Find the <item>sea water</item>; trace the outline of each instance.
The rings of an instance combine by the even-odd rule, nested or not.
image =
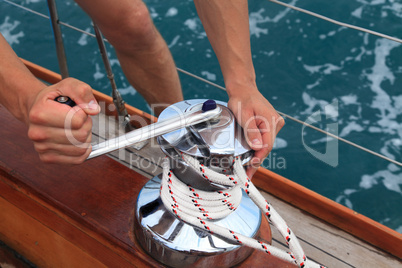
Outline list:
[[[265,0],[254,0],[249,3],[251,43],[258,88],[277,110],[330,132],[397,161],[402,162],[402,45],[389,40],[336,25],[284,7]],[[286,125],[279,133],[273,150],[262,166],[267,168],[402,233],[402,167],[333,139],[286,118]],[[220,68],[192,2],[183,0],[147,0],[147,4],[155,24],[165,39],[178,67],[224,87]],[[402,38],[402,0],[344,0],[330,1],[308,0],[288,0],[284,2],[325,15],[334,19]],[[52,32],[48,20],[0,1],[0,30],[19,56],[57,72],[58,68]],[[65,46],[71,76],[87,82],[94,88],[107,94],[111,92],[95,39],[62,26]],[[185,99],[208,98],[227,101],[227,95],[224,91],[180,73]],[[118,86],[127,103],[149,112],[149,108],[141,96],[130,86],[121,70],[112,46],[106,45]],[[60,20],[89,32],[93,33],[91,21],[72,0],[56,1],[58,7]],[[41,13],[47,14],[46,0],[12,0],[17,3]]]

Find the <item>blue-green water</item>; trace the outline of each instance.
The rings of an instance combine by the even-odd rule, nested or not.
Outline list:
[[[277,5],[265,0],[252,0],[250,6],[251,44],[259,89],[278,110],[304,121],[310,118],[316,111],[321,111],[321,119],[315,117],[315,126],[336,132],[342,137],[398,161],[402,161],[402,45],[395,42],[341,27]],[[323,195],[355,210],[402,233],[402,171],[400,167],[343,143],[327,142],[325,136],[286,119],[286,124],[279,134],[276,146],[264,166]],[[223,86],[223,81],[219,66],[198,18],[192,1],[177,0],[171,1],[147,0],[148,5],[155,23],[169,46],[178,67]],[[402,38],[402,0],[344,0],[330,1],[308,0],[293,0],[287,2],[341,21],[368,28],[393,36]],[[52,33],[47,20],[0,1],[0,30],[20,56],[58,72],[57,62]],[[95,40],[62,26],[71,76],[82,80],[104,93],[110,94],[110,89]],[[227,101],[227,93],[185,75],[180,74],[185,98],[212,98]],[[93,33],[89,19],[72,0],[57,1],[60,20]],[[112,48],[108,46],[119,88],[127,102],[144,110],[149,110],[143,99],[130,87],[121,71]],[[14,0],[14,2],[47,14],[46,0]],[[326,151],[327,144],[335,145]]]

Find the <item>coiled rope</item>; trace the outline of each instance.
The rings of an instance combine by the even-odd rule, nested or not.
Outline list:
[[[291,230],[283,219],[272,206],[260,193],[247,176],[240,159],[236,157],[233,164],[233,171],[231,175],[227,175],[213,170],[201,164],[193,157],[186,154],[182,153],[182,158],[189,166],[195,170],[207,180],[214,183],[231,187],[226,190],[219,190],[212,192],[199,190],[190,185],[185,184],[176,177],[171,168],[167,157],[163,163],[163,173],[160,194],[162,200],[166,208],[174,213],[178,218],[187,223],[202,229],[210,233],[223,237],[236,244],[248,246],[262,251],[266,253],[277,257],[289,262],[294,263],[300,267],[323,267],[307,259],[303,250],[296,236]],[[215,224],[211,221],[225,217],[236,210],[241,201],[242,193],[242,188],[251,199],[259,208],[273,226],[277,229],[284,238],[291,252],[283,251],[264,242],[243,235]]]

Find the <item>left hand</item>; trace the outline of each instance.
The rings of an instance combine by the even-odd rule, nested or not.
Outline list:
[[[284,120],[258,90],[251,93],[247,91],[241,91],[245,93],[230,96],[228,106],[234,114],[238,122],[243,128],[246,139],[249,145],[255,152],[254,156],[250,162],[251,166],[247,170],[248,177],[251,178],[263,161],[268,155],[272,149],[277,134],[284,125]]]

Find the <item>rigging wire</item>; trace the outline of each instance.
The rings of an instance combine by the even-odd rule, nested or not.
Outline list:
[[[329,136],[363,151],[402,167],[402,163],[388,157],[384,155],[371,150],[324,130],[302,121],[296,118],[286,114],[277,110],[278,114],[293,121],[306,126]],[[373,31],[360,27],[340,22],[318,14],[275,0],[267,0],[274,3],[308,14],[333,23],[339,25],[350,28],[365,32],[385,38],[401,43],[402,43],[402,40],[397,38],[386,35]],[[222,90],[226,91],[226,88],[203,78],[187,71],[177,67],[178,71]],[[46,15],[23,6],[15,3],[9,0],[2,0],[2,1],[47,19],[50,19],[50,17]],[[95,34],[86,31],[59,20],[59,24],[86,35],[96,38]],[[108,40],[104,39],[106,42]]]
[[[335,20],[319,14],[301,8],[276,0],[267,0],[269,1],[295,10],[304,13],[321,19],[332,23],[338,25],[349,28],[364,32],[384,38],[400,43],[402,43],[402,39],[401,39],[384,34],[371,30],[361,27],[346,23]]]

